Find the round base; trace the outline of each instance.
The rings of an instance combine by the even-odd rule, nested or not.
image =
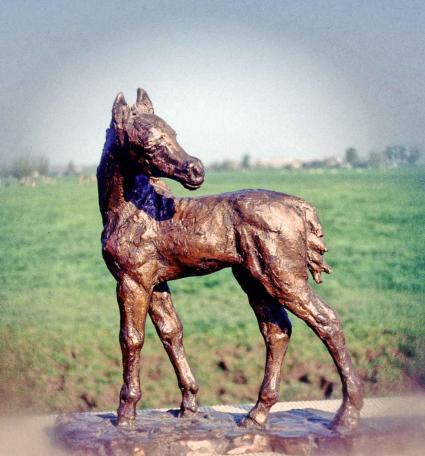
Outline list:
[[[191,456],[203,454],[230,455],[269,452],[283,453],[289,455],[306,455],[383,454],[387,455],[404,454],[410,444],[417,444],[419,437],[424,445],[422,424],[417,421],[388,419],[382,418],[365,420],[355,433],[341,434],[329,429],[333,414],[309,409],[303,409],[271,413],[266,430],[239,428],[238,424],[244,415],[211,411],[186,418],[179,418],[177,410],[163,411],[142,411],[138,415],[133,427],[116,427],[116,416],[112,414],[92,414],[86,413],[63,415],[58,418],[53,433],[56,443],[73,454],[82,455],[103,455],[108,454],[121,455],[158,456]]]

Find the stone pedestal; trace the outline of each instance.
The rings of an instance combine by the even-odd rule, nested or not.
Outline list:
[[[177,418],[177,411],[140,411],[133,429],[116,427],[115,414],[75,414],[59,416],[52,432],[56,444],[76,455],[117,455],[164,456],[229,455],[251,454],[269,452],[290,455],[400,455],[420,455],[425,447],[425,418],[421,417],[387,418],[383,417],[363,419],[360,428],[353,434],[342,435],[330,430],[328,426],[333,414],[312,409],[296,409],[288,411],[271,413],[266,430],[243,429],[237,425],[243,415],[236,413],[228,413],[211,410],[189,418]]]

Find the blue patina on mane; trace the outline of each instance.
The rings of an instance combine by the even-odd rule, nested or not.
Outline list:
[[[158,193],[153,185],[149,182],[149,177],[143,174],[141,174],[134,177],[132,188],[125,192],[125,199],[133,203],[138,209],[142,210],[152,218],[158,221],[162,221],[171,219],[175,213],[175,208],[174,199]]]

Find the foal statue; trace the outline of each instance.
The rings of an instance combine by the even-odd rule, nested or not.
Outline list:
[[[141,397],[139,374],[140,354],[144,339],[146,317],[148,312],[173,365],[182,394],[180,412],[182,416],[196,413],[198,386],[189,366],[184,350],[182,325],[172,303],[167,281],[189,276],[207,274],[230,266],[236,279],[246,294],[254,311],[266,345],[265,373],[256,404],[240,424],[247,427],[264,427],[270,408],[278,401],[281,368],[291,333],[287,310],[306,322],[324,343],[335,364],[341,379],[343,396],[342,404],[332,423],[333,428],[352,430],[357,424],[363,399],[362,384],[352,365],[338,315],[313,292],[307,281],[307,268],[317,283],[321,283],[321,272],[331,272],[321,256],[327,250],[322,240],[323,232],[314,207],[298,197],[266,190],[245,190],[213,196],[194,198],[176,198],[157,178],[167,177],[177,181],[190,191],[199,188],[204,181],[204,170],[201,161],[187,154],[176,141],[176,132],[156,114],[145,90],[138,89],[136,102],[131,108],[126,102],[122,93],[118,94],[112,107],[112,120],[97,173],[100,209],[103,221],[102,252],[107,266],[117,282],[117,296],[120,312],[120,343],[122,352],[123,378],[118,411],[118,425],[130,425],[135,421],[137,403]]]

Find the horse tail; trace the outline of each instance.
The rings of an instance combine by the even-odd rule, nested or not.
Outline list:
[[[291,201],[294,206],[296,207],[303,218],[306,226],[307,266],[315,282],[319,284],[322,283],[321,273],[324,272],[328,274],[332,272],[330,267],[324,261],[323,256],[327,249],[323,239],[324,234],[322,226],[317,215],[317,211],[313,206],[302,199],[294,197]]]

